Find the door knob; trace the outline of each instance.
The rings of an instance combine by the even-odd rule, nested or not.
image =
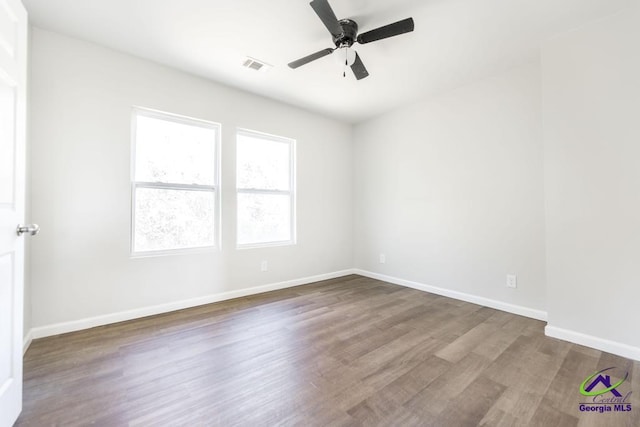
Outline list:
[[[16,232],[19,237],[23,234],[27,233],[33,236],[37,235],[40,231],[40,227],[36,224],[31,224],[27,225],[18,225]]]

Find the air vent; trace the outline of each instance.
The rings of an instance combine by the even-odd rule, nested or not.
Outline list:
[[[271,68],[272,68],[272,66],[262,61],[249,57],[247,57],[243,64],[244,67],[255,71],[259,71],[264,72]]]

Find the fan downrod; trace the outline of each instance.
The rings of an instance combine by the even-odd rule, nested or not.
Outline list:
[[[357,36],[358,32],[358,26],[356,22],[350,19],[343,19],[338,22],[343,32],[338,36],[333,36],[333,41],[336,47],[336,48],[347,47],[351,47],[356,41]]]

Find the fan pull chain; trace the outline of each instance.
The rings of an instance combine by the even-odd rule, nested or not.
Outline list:
[[[346,78],[346,70],[348,66],[348,53],[346,49],[345,50],[345,67],[343,71],[343,78]]]

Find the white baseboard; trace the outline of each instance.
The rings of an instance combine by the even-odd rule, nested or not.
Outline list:
[[[244,289],[226,292],[185,300],[104,315],[32,328],[27,335],[30,344],[31,340],[85,329],[145,317],[222,301],[307,284],[347,276],[355,273],[352,269],[324,274],[265,285]],[[25,347],[27,343],[25,338]]]
[[[33,329],[30,329],[25,336],[23,342],[23,356],[26,351],[27,351],[33,340]]]
[[[545,335],[549,337],[555,338],[581,345],[592,348],[638,361],[640,361],[640,348],[617,342],[561,328],[549,325],[545,326]]]
[[[543,311],[469,294],[393,277],[358,269],[354,269],[354,273],[363,276],[399,285],[480,305],[547,322],[547,313]],[[546,336],[563,340],[610,353],[634,360],[640,361],[640,348],[565,329],[547,325],[544,330]]]
[[[419,283],[358,269],[354,269],[354,273],[359,275],[415,289],[422,291],[439,295],[480,305],[511,313],[543,321],[547,321],[547,312],[513,304],[478,296],[461,292]]]
[[[212,303],[322,281],[356,274],[390,283],[484,306],[511,313],[543,321],[547,321],[547,312],[461,292],[433,286],[358,269],[349,269],[341,271],[239,290],[220,293],[197,298],[99,316],[67,322],[33,328],[29,330],[24,339],[23,352],[27,351],[33,339],[41,338],[134,319]],[[635,360],[640,361],[640,348],[549,325],[544,328],[546,336],[560,339]]]

